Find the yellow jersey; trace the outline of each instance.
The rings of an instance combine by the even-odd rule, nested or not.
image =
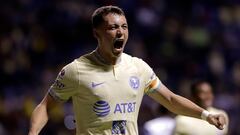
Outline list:
[[[70,98],[72,99],[73,107],[76,123],[76,134],[79,135],[138,135],[137,119],[140,105],[144,94],[153,91],[161,86],[161,82],[150,67],[141,59],[123,53],[120,57],[120,62],[115,65],[106,65],[100,55],[95,51],[82,56],[64,67],[60,72],[57,78],[49,90],[49,94],[56,100],[65,101]]]

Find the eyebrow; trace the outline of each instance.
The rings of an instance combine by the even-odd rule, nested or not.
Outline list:
[[[119,24],[113,23],[112,24],[108,24],[108,26],[115,25],[119,25]],[[120,24],[122,25],[129,25],[126,23],[122,23],[124,24]]]

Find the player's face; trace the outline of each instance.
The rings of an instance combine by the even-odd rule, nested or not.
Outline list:
[[[199,89],[198,94],[198,99],[201,106],[205,108],[210,107],[211,107],[213,103],[213,99],[214,97],[213,95],[211,86],[207,83],[203,83],[199,85],[198,88]]]
[[[128,38],[128,25],[125,16],[116,14],[109,13],[111,14],[108,14],[103,17],[104,21],[96,30],[95,33],[98,40],[100,42],[99,47],[106,53],[112,57],[119,57],[123,51]]]

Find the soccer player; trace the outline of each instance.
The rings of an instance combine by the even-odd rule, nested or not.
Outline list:
[[[200,120],[195,118],[188,117],[180,115],[176,117],[176,124],[175,135],[226,135],[228,130],[228,117],[226,112],[222,110],[212,107],[214,96],[213,94],[211,85],[208,82],[204,81],[197,81],[193,83],[191,87],[191,95],[193,99],[193,101],[203,108],[209,111],[210,113],[215,114],[224,114],[226,119],[226,125],[224,129],[225,130],[220,130],[213,126],[209,126],[209,124],[205,121]]]
[[[104,6],[95,10],[92,16],[93,33],[98,42],[97,48],[92,52],[82,56],[64,67],[60,72],[55,82],[50,88],[48,92],[39,105],[35,109],[32,114],[29,135],[37,135],[48,121],[48,108],[56,101],[66,101],[70,99],[72,100],[76,123],[76,135],[138,135],[138,130],[137,121],[139,109],[142,99],[145,94],[151,97],[163,105],[171,111],[178,114],[189,116],[205,120],[222,130],[225,123],[225,117],[221,114],[214,115],[203,109],[187,99],[177,95],[170,91],[158,78],[150,67],[142,60],[124,53],[123,54],[124,48],[128,39],[128,25],[123,11],[119,7],[113,6]]]

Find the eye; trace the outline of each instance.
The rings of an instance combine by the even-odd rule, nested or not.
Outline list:
[[[124,30],[128,29],[128,26],[127,25],[123,25],[122,27]]]
[[[115,30],[117,28],[115,26],[110,28],[111,30]]]
[[[115,25],[111,25],[110,27],[109,25],[109,30],[113,30],[117,29],[117,26]]]

